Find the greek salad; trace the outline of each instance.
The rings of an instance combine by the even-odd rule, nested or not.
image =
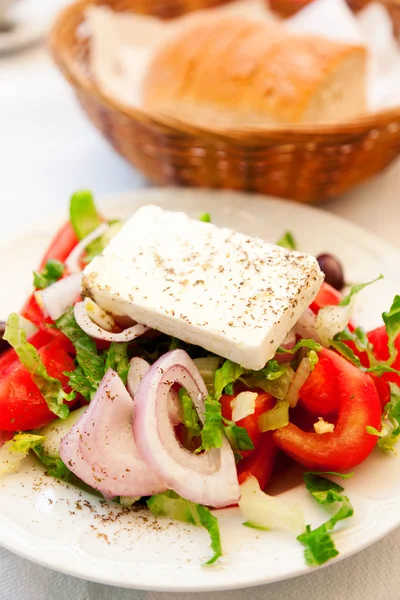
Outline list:
[[[293,233],[287,232],[274,244],[213,225],[209,213],[194,219],[153,206],[142,206],[126,223],[107,219],[99,213],[89,191],[74,193],[70,203],[70,218],[55,236],[32,280],[34,290],[20,311],[11,314],[4,325],[0,347],[0,475],[17,472],[23,459],[31,452],[43,466],[47,475],[78,485],[126,508],[142,503],[157,517],[164,516],[208,529],[211,541],[210,566],[224,555],[215,508],[240,506],[244,526],[265,530],[280,528],[291,531],[303,546],[307,565],[321,565],[338,554],[332,533],[337,523],[354,515],[350,499],[345,495],[344,482],[375,448],[392,453],[400,433],[400,295],[382,316],[382,327],[366,332],[352,320],[357,293],[375,281],[345,287],[345,275],[336,257],[325,253],[316,258],[297,249]],[[271,474],[284,477],[282,457],[304,467],[304,485],[317,503],[330,508],[326,522],[315,529],[305,523],[302,507],[267,493]]]

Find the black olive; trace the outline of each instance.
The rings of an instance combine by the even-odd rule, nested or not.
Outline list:
[[[4,339],[3,341],[3,336],[5,329],[6,324],[4,322],[0,322],[0,354],[5,351],[10,347],[8,343]]]
[[[333,255],[326,253],[318,256],[317,260],[321,269],[325,275],[325,281],[333,287],[339,291],[343,289],[345,283],[343,269],[341,263]]]

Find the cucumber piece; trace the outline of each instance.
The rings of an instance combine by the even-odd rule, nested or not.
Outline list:
[[[41,445],[44,454],[53,458],[59,458],[59,452],[61,441],[64,437],[86,411],[88,407],[86,406],[71,412],[66,420],[57,419],[39,431],[41,435],[45,436],[45,440]]]

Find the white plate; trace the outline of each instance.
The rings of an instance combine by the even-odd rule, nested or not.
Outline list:
[[[103,502],[88,494],[44,476],[39,467],[27,462],[20,473],[3,477],[0,481],[0,544],[8,549],[42,565],[82,578],[119,586],[160,591],[209,591],[253,586],[292,577],[309,571],[304,562],[302,547],[291,534],[280,532],[259,532],[243,527],[238,508],[215,511],[220,521],[225,558],[213,568],[200,567],[210,554],[208,537],[205,531],[165,520],[157,523],[145,512],[121,511],[121,507]],[[385,279],[364,291],[360,299],[359,321],[368,328],[380,324],[380,313],[389,306],[400,285],[400,253],[385,242],[349,223],[321,211],[289,202],[231,193],[164,189],[140,191],[115,197],[100,205],[108,216],[126,217],[142,204],[153,203],[175,210],[184,210],[194,216],[205,211],[212,212],[213,222],[274,241],[287,229],[294,230],[300,249],[317,254],[323,251],[333,252],[345,264],[347,281],[366,281],[383,272]],[[342,559],[377,541],[400,524],[400,457],[388,457],[376,452],[356,471],[356,475],[344,485],[355,508],[355,516],[341,527],[334,537]],[[0,249],[0,266],[3,284],[0,299],[0,316],[19,307],[29,290],[30,274],[57,225],[57,219],[20,234]],[[281,495],[287,499],[300,501],[304,507],[307,522],[315,526],[326,520],[326,513],[311,500],[301,484]]]

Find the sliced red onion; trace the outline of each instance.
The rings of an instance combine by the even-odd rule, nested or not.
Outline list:
[[[93,338],[110,342],[126,342],[131,341],[142,335],[151,329],[145,325],[137,324],[119,333],[113,333],[104,329],[92,321],[86,309],[84,302],[80,302],[74,305],[74,313],[76,321],[83,331]]]
[[[110,369],[105,375],[87,411],[62,440],[60,448],[60,456],[73,473],[89,485],[100,491],[107,498],[118,496],[145,496],[165,491],[167,487],[141,456],[136,445],[132,432],[133,401],[117,373]]]
[[[295,333],[304,339],[312,339],[318,343],[321,343],[321,340],[316,328],[316,316],[310,308],[307,308],[300,318],[296,324],[293,329]]]
[[[40,298],[39,303],[41,303],[46,314],[55,321],[63,315],[79,298],[81,291],[81,280],[82,278],[80,273],[76,273],[58,281],[41,291],[36,293]]]
[[[86,312],[90,315],[90,319],[97,325],[101,328],[111,333],[116,324],[114,318],[109,314],[98,306],[92,299],[86,297],[84,300],[84,304]]]
[[[296,334],[293,328],[289,332],[280,346],[286,350],[291,350],[295,346],[296,342]],[[277,353],[274,358],[280,363],[289,362],[293,359],[293,355],[284,353]]]
[[[204,400],[207,395],[207,389],[195,365],[185,351],[178,349],[164,355],[151,367],[144,377],[134,398],[135,416],[133,424],[134,436],[140,452],[148,464],[170,488],[188,500],[213,507],[223,507],[237,503],[240,494],[233,452],[227,440],[224,436],[222,447],[199,454],[191,453],[180,444],[176,437],[174,429],[168,416],[168,402],[170,389],[176,383],[184,387],[192,399],[201,421],[204,422],[205,410]]]
[[[291,384],[287,395],[285,399],[289,402],[289,406],[292,408],[296,406],[298,402],[300,395],[301,389],[308,378],[312,370],[311,362],[309,358],[305,356],[301,361],[295,373],[295,375]]]
[[[133,399],[138,389],[144,376],[150,370],[150,364],[145,360],[139,357],[134,357],[130,362],[130,367],[127,380],[127,388]],[[171,389],[169,394],[168,403],[168,412],[170,420],[174,426],[178,425],[182,420],[182,411],[181,404],[178,393],[175,390]]]
[[[65,264],[69,272],[72,274],[81,272],[80,262],[84,253],[85,249],[94,241],[101,237],[109,229],[109,225],[107,223],[103,223],[84,238],[78,243],[66,259]]]

